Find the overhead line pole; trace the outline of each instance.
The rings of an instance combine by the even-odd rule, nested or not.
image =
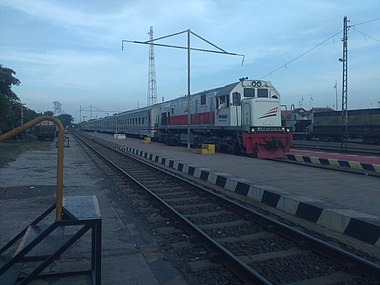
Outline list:
[[[188,104],[187,109],[188,114],[187,119],[188,123],[187,130],[187,150],[190,151],[190,137],[191,129],[190,125],[191,121],[191,100],[190,95],[191,91],[190,82],[190,50],[205,52],[223,54],[227,55],[240,56],[242,57],[242,66],[246,55],[240,54],[227,52],[219,47],[210,42],[196,34],[192,32],[189,28],[188,30],[183,31],[165,36],[154,39],[147,41],[142,41],[122,40],[122,50],[124,50],[124,42],[127,43],[154,45],[164,47],[174,48],[181,49],[187,49],[187,67],[188,87],[187,94],[188,98],[187,103]],[[159,44],[153,42],[155,41],[167,38],[178,35],[182,34],[187,33],[187,47],[173,45]],[[202,40],[219,50],[211,50],[195,48],[191,48],[190,43],[190,35],[192,34]]]
[[[342,128],[342,134],[341,149],[345,145],[347,148],[348,126],[348,28],[349,28],[347,24],[350,20],[347,20],[347,16],[345,16],[343,22],[343,36],[342,40],[343,44],[343,54],[340,60],[343,66],[342,83],[342,114],[341,118]]]
[[[188,103],[187,101],[188,108],[187,121],[188,119],[187,138],[187,149],[189,152],[190,148],[190,135],[191,127],[190,129],[191,121],[191,109],[190,90],[190,30],[187,30],[187,50],[188,68],[187,70],[188,74]]]

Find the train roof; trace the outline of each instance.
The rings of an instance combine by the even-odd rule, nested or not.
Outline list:
[[[126,113],[130,114],[137,113],[141,112],[148,111],[153,108],[160,103],[156,103],[156,104],[148,106],[143,107],[136,109],[134,109],[122,112],[115,115],[113,116],[117,116],[126,114]]]
[[[216,92],[216,95],[214,96],[218,97],[222,96],[229,95],[234,88],[241,82],[239,81],[223,86],[224,87],[219,87],[212,89],[206,90],[192,95],[208,94],[206,93]],[[266,83],[262,85],[265,87],[270,87],[274,88],[270,82],[271,81],[259,80],[248,80],[251,81],[259,81],[264,82]],[[276,92],[278,93],[277,90]]]
[[[220,88],[216,88],[218,89],[214,91],[218,91],[217,92],[216,96],[222,96],[229,95],[230,93],[236,86],[239,82],[236,82],[232,83]]]

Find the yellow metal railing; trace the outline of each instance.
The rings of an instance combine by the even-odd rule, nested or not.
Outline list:
[[[0,136],[0,142],[7,140],[15,135],[24,131],[43,121],[51,121],[57,126],[58,130],[58,139],[57,162],[57,180],[56,201],[56,221],[61,221],[62,217],[62,199],[63,193],[62,195],[63,189],[63,168],[64,146],[64,129],[60,121],[56,118],[48,116],[42,116],[34,119]]]

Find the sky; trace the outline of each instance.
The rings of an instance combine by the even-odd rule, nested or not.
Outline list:
[[[240,78],[270,80],[280,94],[282,103],[289,109],[292,104],[296,107],[336,107],[336,98],[341,109],[342,63],[337,59],[342,58],[342,41],[343,19],[345,15],[349,18],[348,47],[348,109],[380,108],[380,1],[376,0],[265,0],[177,0],[105,0],[0,0],[0,64],[14,70],[21,84],[12,89],[27,107],[38,112],[54,110],[53,101],[59,101],[62,105],[62,111],[73,116],[76,122],[146,106],[148,90],[149,45],[125,43],[122,51],[122,40],[147,41],[150,25],[154,31],[154,38],[170,35],[188,29],[226,51],[246,55],[242,65],[242,57],[220,54],[191,51],[191,94],[236,82]],[[187,94],[187,50],[154,46],[155,64],[158,101],[173,99]],[[181,34],[155,42],[160,44],[187,46],[187,34]],[[192,35],[190,41],[192,48],[216,50],[215,48]]]

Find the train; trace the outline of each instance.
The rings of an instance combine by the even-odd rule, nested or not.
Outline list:
[[[236,82],[219,87],[206,90],[190,96],[190,104],[188,109],[188,96],[184,96],[171,100],[145,107],[116,114],[102,118],[86,121],[79,124],[80,129],[87,131],[95,131],[113,133],[123,133],[127,135],[142,136],[147,136],[156,141],[165,143],[169,145],[182,145],[187,143],[188,137],[188,130],[190,130],[190,144],[195,147],[205,144],[214,144],[217,151],[232,153],[242,153],[260,158],[283,158],[290,149],[293,139],[290,129],[281,125],[281,112],[280,95],[270,81],[256,80],[249,80],[245,77]],[[188,114],[190,108],[190,118],[188,122]]]
[[[301,108],[293,111],[289,111],[287,113],[292,112],[292,120],[284,124],[292,129],[295,139],[318,139],[322,141],[341,141],[346,127],[344,122],[342,125],[342,111],[337,111],[327,108],[316,108],[306,111]],[[347,133],[346,137],[349,139],[360,139],[363,143],[374,144],[380,144],[380,108],[372,108],[370,109],[355,109],[347,111]]]
[[[55,139],[56,135],[57,128],[55,124],[53,122],[49,121],[46,120],[41,122],[34,127],[34,133],[36,137],[37,135],[38,140],[49,140],[53,141]]]

